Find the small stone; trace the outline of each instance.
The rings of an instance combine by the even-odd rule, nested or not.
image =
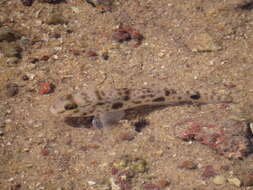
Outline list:
[[[6,85],[6,94],[8,97],[12,97],[18,94],[19,88],[18,90],[18,85],[14,83],[10,83]]]
[[[91,185],[95,185],[97,183],[94,181],[88,181],[88,184]]]
[[[4,134],[4,133],[1,129],[0,131],[0,136],[3,136]]]
[[[42,84],[39,90],[39,94],[43,95],[46,94],[52,93],[54,90],[54,85],[52,83],[46,82]]]
[[[221,185],[225,183],[226,181],[225,177],[220,175],[216,176],[215,176],[212,181],[214,182],[212,183],[215,183],[217,185]]]
[[[50,15],[48,19],[46,19],[45,23],[51,25],[66,24],[68,23],[65,19],[61,14],[55,14],[57,13]]]
[[[170,181],[168,180],[162,179],[157,182],[158,187],[163,189],[164,188],[170,185]]]
[[[229,178],[227,179],[229,183],[238,187],[242,186],[241,185],[241,181],[237,178],[233,177],[231,178]]]
[[[197,164],[192,161],[187,161],[189,160],[185,161],[180,165],[179,164],[179,168],[186,169],[196,169],[197,168]]]
[[[106,7],[109,8],[112,6],[114,0],[87,0],[85,1],[93,6],[93,7],[106,8]]]

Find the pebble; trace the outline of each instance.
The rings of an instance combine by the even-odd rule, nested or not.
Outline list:
[[[88,181],[88,184],[91,185],[95,185],[97,183],[94,181]]]
[[[45,23],[51,25],[66,24],[68,23],[63,16],[59,13],[60,14],[56,13],[54,14],[49,15],[49,16],[45,21]]]
[[[227,179],[229,183],[238,187],[242,186],[241,185],[241,181],[237,178],[233,177],[231,178],[229,178]]]
[[[4,134],[4,133],[1,129],[0,131],[0,136],[3,136]]]
[[[192,161],[186,160],[188,161],[185,161],[179,165],[179,168],[186,169],[196,169],[197,168],[197,164]]]
[[[112,5],[114,0],[86,0],[86,2],[90,4],[94,7],[102,6],[109,7]]]
[[[216,176],[215,176],[212,181],[214,182],[212,183],[215,183],[217,185],[221,185],[225,183],[226,181],[225,177],[220,175]]]

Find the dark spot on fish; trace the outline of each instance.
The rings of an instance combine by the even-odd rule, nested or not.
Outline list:
[[[124,93],[124,95],[123,100],[126,101],[130,100],[130,90],[128,88],[124,88],[122,89]]]
[[[125,96],[124,95],[123,100],[126,101],[130,100],[130,97],[129,96]]]
[[[106,103],[104,102],[99,102],[95,105],[104,105]]]
[[[131,101],[135,104],[141,104],[143,102],[141,101]]]
[[[64,120],[65,123],[70,126],[76,128],[89,128],[91,127],[92,117],[65,117]]]
[[[165,96],[169,96],[173,94],[176,94],[176,91],[172,89],[165,89]]]
[[[65,110],[70,110],[75,109],[79,106],[75,103],[71,103],[67,104],[64,106]]]
[[[199,97],[201,97],[199,92],[195,92],[197,93],[190,96],[190,98],[194,100],[197,100],[201,98]]]
[[[160,98],[156,98],[151,101],[155,102],[164,102],[165,100],[165,98],[163,97],[158,97]]]
[[[121,102],[117,102],[112,105],[112,109],[119,109],[123,107],[123,103]]]

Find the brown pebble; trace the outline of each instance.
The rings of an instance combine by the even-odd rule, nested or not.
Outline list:
[[[184,169],[197,169],[197,164],[192,161],[186,160],[188,161],[185,161],[179,165],[179,168]]]
[[[88,144],[86,147],[89,149],[98,149],[100,146],[96,144]]]
[[[170,185],[170,181],[163,179],[162,179],[157,182],[157,186],[160,188],[164,188]]]
[[[96,57],[97,55],[97,53],[93,51],[88,51],[87,54],[89,57]]]
[[[124,132],[126,133],[122,133],[119,135],[119,139],[122,141],[130,141],[134,139],[135,138],[135,134],[130,132]]]

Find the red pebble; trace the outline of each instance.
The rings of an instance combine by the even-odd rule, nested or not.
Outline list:
[[[88,51],[87,54],[89,57],[96,57],[97,55],[97,53],[93,51]]]
[[[48,156],[49,154],[49,150],[47,148],[43,148],[41,151],[41,154],[44,156]]]
[[[48,94],[52,92],[53,92],[54,88],[54,85],[52,83],[46,82],[42,84],[39,90],[39,94],[44,95],[44,94]]]

